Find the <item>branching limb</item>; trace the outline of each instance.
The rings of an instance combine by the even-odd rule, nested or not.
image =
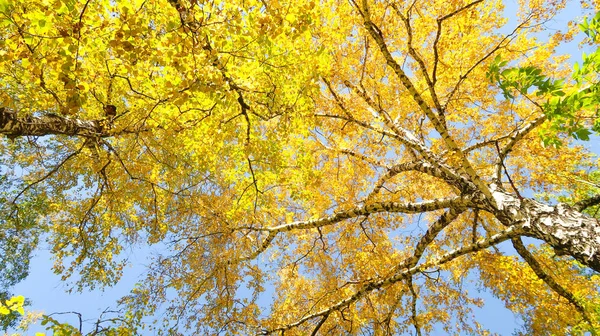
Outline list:
[[[407,279],[408,286],[412,296],[411,305],[411,316],[416,333],[417,336],[421,336],[422,335],[420,326],[419,325],[417,317],[417,309],[416,305],[418,297],[413,285],[412,276],[408,276]]]
[[[366,200],[369,200],[379,193],[379,192],[383,187],[386,182],[402,172],[412,171],[416,170],[417,166],[424,163],[417,162],[411,161],[413,162],[401,163],[393,166],[388,169],[387,173],[380,177],[373,189],[366,198]]]
[[[394,314],[396,310],[401,303],[404,292],[400,292],[402,293],[399,293],[396,299],[390,308],[387,314],[385,319],[381,322],[383,323],[385,327],[386,335],[392,335],[391,328],[391,323],[394,318]]]
[[[400,163],[388,168],[387,173],[380,177],[374,188],[366,199],[369,200],[379,193],[385,183],[389,180],[402,172],[417,171],[434,177],[439,178],[461,190],[469,187],[468,181],[461,179],[457,179],[453,176],[449,176],[442,170],[426,162],[420,161],[410,161],[412,162]]]
[[[82,314],[78,312],[74,311],[71,311],[67,312],[58,312],[49,314],[48,317],[51,317],[56,315],[60,315],[73,314],[77,316],[78,320],[78,329],[77,329],[80,333],[81,335],[82,331],[82,324],[83,326]]]
[[[442,33],[442,23],[446,20],[484,1],[482,0],[477,0],[446,15],[442,17],[437,19],[437,30],[436,35],[433,46],[434,58],[434,64],[432,74],[432,84],[435,85],[437,78],[437,68],[439,61],[439,56],[438,45],[440,37]]]
[[[419,151],[419,147],[425,147],[420,141],[413,133],[408,130],[401,127],[394,122],[388,113],[369,96],[366,91],[358,88],[348,81],[346,81],[343,83],[360,97],[383,119],[385,124],[391,129],[399,136],[415,144],[417,148],[412,148]]]
[[[326,85],[329,91],[334,98],[336,105],[340,108],[344,115],[344,116],[324,114],[317,114],[314,116],[321,117],[325,117],[338,119],[343,120],[354,123],[362,127],[376,132],[380,134],[397,140],[403,144],[408,147],[412,147],[412,142],[411,142],[397,134],[381,129],[366,122],[361,121],[355,118],[346,107],[343,100],[333,88],[330,82],[324,78],[321,78]]]
[[[342,111],[347,116],[351,119],[355,119],[353,115],[349,112],[344,103],[342,99],[334,89],[331,84],[327,79],[323,78],[322,77],[322,81],[327,85],[328,90],[332,95],[334,98],[336,102],[336,104]]]
[[[360,217],[382,212],[391,213],[422,213],[447,208],[464,208],[470,204],[471,198],[467,196],[459,196],[457,197],[445,198],[413,203],[379,202],[373,203],[345,211],[341,211],[329,216],[307,221],[299,221],[268,228],[257,229],[247,228],[253,230],[267,232],[269,233],[259,248],[253,253],[248,256],[241,258],[242,261],[254,259],[268,248],[278,233],[283,232],[288,232],[294,230],[303,230],[323,227],[335,224],[347,219]],[[455,211],[450,210],[448,215],[444,216],[428,230],[424,246],[417,245],[417,250],[421,249],[424,250],[429,238],[433,239],[437,233],[450,221],[454,219],[458,214],[454,215]]]
[[[80,153],[84,146],[81,146],[80,148],[66,156],[60,163],[53,167],[50,171],[40,178],[33,182],[29,184],[24,188],[15,196],[11,202],[11,204],[16,205],[17,200],[25,193],[30,189],[39,183],[40,183],[51,177],[53,175],[60,170],[60,168],[64,165],[71,159]]]
[[[257,249],[252,253],[246,256],[240,258],[239,261],[245,261],[252,260],[256,258],[268,248],[279,232],[277,231],[271,231],[263,241],[259,248]]]
[[[317,228],[335,224],[346,219],[360,217],[382,212],[389,213],[422,213],[447,208],[460,208],[468,206],[472,197],[466,196],[458,196],[454,197],[444,198],[427,201],[413,203],[377,202],[359,207],[346,211],[341,211],[329,216],[313,220],[295,222],[281,225],[268,229],[271,232],[284,232],[293,230]],[[454,219],[455,217],[450,216],[448,217]]]
[[[329,315],[330,314],[324,314],[321,319],[317,324],[313,330],[311,334],[311,336],[315,336],[326,320],[328,319]]]
[[[479,210],[475,210],[474,212],[474,216],[472,226],[472,243],[475,243],[477,239],[477,228],[479,216]]]
[[[499,168],[500,166],[499,176],[497,173],[497,179],[498,183],[501,183],[501,171],[504,170],[506,176],[513,190],[516,194],[519,199],[523,201],[523,197],[520,193],[512,179],[509,174],[508,171],[507,167],[505,166],[503,158],[502,158],[498,144],[496,144],[496,147],[498,151],[499,157]]]
[[[419,241],[416,246],[412,258],[407,259],[406,263],[401,264],[399,268],[395,268],[395,270],[414,267],[417,264],[424,253],[426,248],[430,245],[440,232],[445,228],[461,214],[464,210],[464,208],[458,207],[451,207],[448,211],[441,216],[438,220],[429,227],[427,231]]]
[[[237,94],[237,98],[240,108],[240,113],[244,116],[246,123],[246,144],[250,143],[251,124],[249,114],[251,108],[245,99],[242,87],[236,83],[234,79],[228,73],[225,64],[219,59],[218,55],[212,56],[212,64],[220,73],[229,86],[229,88]],[[182,25],[186,29],[196,38],[199,38],[198,28],[202,26],[203,22],[199,22],[194,19],[193,12],[188,8],[179,0],[169,0],[169,3],[178,11]],[[204,36],[205,42],[202,48],[212,55],[214,51],[208,36]]]
[[[495,145],[496,143],[506,139],[510,138],[511,134],[506,135],[496,138],[491,140],[487,140],[477,143],[474,144],[463,149],[463,153],[468,153],[481,148],[488,146]]]
[[[471,180],[477,187],[488,199],[493,200],[492,196],[487,184],[482,181],[471,165],[467,158],[450,135],[446,127],[440,121],[418,91],[406,74],[400,65],[396,62],[388,48],[381,31],[371,20],[368,5],[366,0],[362,0],[362,6],[360,6],[353,0],[352,2],[359,11],[364,21],[364,27],[375,41],[384,57],[388,65],[396,74],[398,78],[423,112],[431,122],[436,130],[441,136],[448,149],[456,154],[460,161],[462,169],[467,173]]]
[[[47,93],[51,95],[56,102],[59,107],[60,112],[65,110],[65,108],[63,103],[55,92],[47,88],[44,77],[44,73],[42,68],[39,75],[40,83],[40,87]]]
[[[353,116],[346,116],[330,114],[315,114],[314,117],[319,117],[336,119],[345,120],[343,121],[354,123],[362,127],[373,131],[383,136],[386,136],[397,140],[403,144],[410,147],[411,143],[404,139],[400,137],[396,134],[385,130],[378,127],[354,118]]]
[[[338,153],[345,154],[349,156],[354,157],[365,162],[370,164],[376,167],[381,167],[389,169],[389,166],[385,162],[378,160],[357,152],[347,149],[338,149],[330,147],[323,143],[316,137],[316,141],[327,150]]]
[[[430,261],[417,266],[412,267],[385,279],[374,280],[361,287],[352,295],[323,310],[305,316],[295,322],[276,328],[268,330],[264,330],[263,334],[267,335],[279,332],[282,333],[286,331],[299,326],[313,319],[321,317],[334,311],[338,311],[350,305],[374,291],[406,279],[414,274],[424,271],[432,267],[439,267],[460,257],[467,254],[483,250],[499,243],[523,234],[523,228],[520,224],[510,227],[503,231],[486,239],[481,239],[474,243],[452,251]]]
[[[418,139],[408,131],[398,126],[390,119],[389,115],[378,106],[363,92],[359,90],[354,91],[374,110],[374,112],[382,116],[386,124],[394,132],[389,132],[357,119],[348,111],[342,99],[333,88],[328,80],[324,79],[323,80],[338,106],[346,116],[340,116],[320,114],[316,115],[317,116],[335,118],[355,123],[360,126],[397,140],[410,149],[414,150],[419,153],[434,165],[437,165],[440,160],[428,149],[420,143]],[[344,83],[350,88],[354,87],[348,82]],[[457,175],[449,170],[446,172],[451,175]]]
[[[485,61],[495,54],[499,50],[507,46],[512,40],[516,38],[517,31],[526,26],[529,21],[532,17],[528,17],[520,24],[510,33],[506,35],[487,53],[470,67],[459,79],[446,99],[446,103],[444,104],[444,110],[452,100],[453,97],[456,93],[466,78],[468,78],[469,74]]]
[[[347,80],[344,84],[347,86],[367,103],[372,110],[384,120],[384,122],[393,132],[395,138],[410,149],[414,150],[427,160],[429,162],[443,171],[446,175],[451,176],[456,180],[460,179],[457,173],[455,172],[449,167],[441,163],[441,160],[433,153],[411,132],[403,128],[393,121],[387,112],[372,100],[364,90],[360,90],[349,82]],[[341,99],[333,90],[329,84],[328,85],[329,90],[340,105]],[[347,115],[351,116],[351,114],[344,109]]]
[[[520,238],[516,237],[511,240],[513,246],[521,257],[524,259],[538,277],[556,293],[571,303],[575,308],[583,317],[583,318],[591,327],[595,326],[586,310],[572,293],[558,283],[556,281],[552,276],[544,271],[540,263],[535,258],[526,248]],[[592,328],[591,329],[592,334],[596,335]]]
[[[503,166],[503,161],[512,149],[515,144],[537,127],[541,125],[548,118],[544,115],[542,115],[520,128],[511,133],[508,137],[508,144],[501,149],[498,154],[498,158],[496,161],[496,178],[499,182],[501,178],[501,173]]]
[[[384,162],[377,160],[371,158],[362,154],[346,149],[343,149],[338,151],[340,152],[340,153],[357,158],[377,167],[386,167],[387,169],[387,165]],[[327,147],[326,148],[334,151],[336,150],[331,148]]]
[[[425,79],[428,89],[435,107],[437,109],[440,120],[442,122],[445,124],[444,118],[444,114],[443,109],[440,103],[437,95],[435,91],[435,84],[429,75],[425,63],[414,47],[413,42],[413,35],[412,28],[410,24],[410,12],[406,16],[400,11],[395,3],[392,3],[391,5],[404,24],[407,32],[408,41],[407,42],[408,46],[409,54],[417,63],[424,79]]]
[[[258,211],[257,210],[258,204],[258,195],[263,193],[262,192],[258,186],[258,182],[256,177],[252,163],[252,160],[249,158],[247,158],[247,161],[249,169],[251,174],[252,180],[252,184],[250,184],[254,186],[255,195],[254,206],[254,212]],[[249,138],[247,139],[249,142]],[[248,135],[249,136],[249,132]]]
[[[533,121],[522,127],[509,133],[499,137],[490,140],[486,140],[472,145],[467,147],[462,150],[463,153],[468,153],[481,148],[494,145],[508,139],[510,141],[508,145],[504,147],[501,151],[501,153],[504,153],[502,159],[511,151],[515,144],[519,141],[526,135],[534,129],[540,125],[546,120],[546,116],[540,116]],[[446,154],[447,153],[442,153],[442,156]],[[498,171],[495,172],[498,174]]]

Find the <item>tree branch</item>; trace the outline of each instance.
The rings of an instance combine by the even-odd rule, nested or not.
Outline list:
[[[417,52],[413,45],[413,39],[412,28],[410,24],[410,10],[407,16],[403,15],[394,2],[391,5],[398,15],[403,22],[405,26],[407,32],[408,40],[408,49],[411,56],[417,63],[425,80],[430,94],[433,101],[434,105],[438,111],[438,116],[440,117],[440,121],[445,125],[443,108],[440,103],[436,92],[435,91],[435,83],[430,77],[427,71],[427,68],[422,58]]]
[[[87,121],[79,119],[72,119],[52,114],[41,115],[40,117],[30,116],[19,117],[16,112],[11,112],[2,106],[0,109],[0,134],[3,134],[10,138],[14,138],[22,136],[68,135],[75,136],[81,136],[90,138],[105,137],[110,135],[103,129],[102,120],[97,120]]]
[[[438,26],[433,46],[434,56],[434,65],[432,73],[432,82],[434,86],[437,79],[437,66],[439,62],[438,42],[442,32],[442,23],[453,16],[458,14],[482,2],[484,0],[477,0],[446,15],[442,17],[437,19],[437,26]]]
[[[417,301],[417,294],[415,290],[414,289],[413,281],[412,280],[412,276],[408,276],[407,279],[408,286],[411,293],[412,298],[411,307],[411,316],[416,333],[417,336],[421,336],[422,335],[420,326],[419,325],[417,317],[417,309],[416,305]]]
[[[504,224],[508,226],[517,225],[524,225],[526,235],[542,240],[551,245],[557,255],[570,255],[578,261],[600,273],[600,226],[598,220],[585,215],[566,204],[560,203],[554,206],[547,205],[530,198],[519,199],[513,195],[504,191],[493,183],[491,187],[496,204],[495,208],[482,206]]]
[[[555,292],[562,297],[569,301],[582,316],[587,323],[592,327],[594,326],[589,315],[576,297],[565,288],[555,281],[553,277],[544,271],[540,263],[535,258],[526,248],[520,238],[516,237],[511,240],[514,248],[518,253],[527,263],[538,277]],[[596,334],[591,327],[593,336]]]
[[[469,197],[458,196],[414,203],[378,202],[366,205],[345,211],[341,211],[329,216],[307,221],[300,221],[284,224],[269,228],[246,228],[250,230],[268,232],[267,236],[261,245],[256,251],[249,255],[240,259],[242,261],[253,259],[266,250],[279,232],[288,232],[294,230],[301,230],[324,227],[338,223],[344,220],[383,212],[392,213],[422,213],[447,208],[451,208],[450,212],[442,216],[439,221],[430,228],[424,238],[424,245],[417,245],[417,251],[424,248],[447,223],[455,218],[459,214],[455,214],[454,208],[464,208],[470,204],[471,198]]]
[[[376,113],[383,118],[385,124],[393,131],[396,136],[394,137],[406,146],[414,150],[420,154],[429,162],[444,172],[447,176],[451,176],[456,180],[460,179],[458,174],[449,167],[441,163],[441,160],[433,153],[418,139],[409,131],[399,126],[390,118],[389,114],[374,102],[364,91],[357,88],[348,81],[343,82],[347,86],[367,103],[374,111]],[[341,100],[333,91],[330,85],[328,85],[330,91],[339,102]]]
[[[481,239],[474,243],[452,251],[430,261],[414,267],[405,270],[393,276],[383,279],[372,281],[363,286],[352,295],[327,308],[304,317],[294,322],[281,327],[268,330],[264,330],[263,334],[268,335],[277,332],[282,332],[299,326],[312,319],[320,317],[348,306],[362,298],[371,292],[393,284],[405,279],[414,274],[425,270],[434,266],[438,267],[456,259],[459,257],[473,252],[480,251],[494,245],[522,234],[522,226],[516,225],[486,239]]]
[[[431,122],[436,130],[441,136],[444,142],[450,150],[456,154],[460,160],[462,169],[467,173],[471,180],[488,199],[492,200],[491,193],[488,187],[481,179],[475,171],[466,157],[449,133],[447,129],[433,112],[401,67],[394,59],[388,48],[381,31],[370,19],[369,9],[366,0],[362,0],[362,8],[353,1],[354,5],[356,6],[364,20],[364,26],[378,46],[388,65],[394,71],[401,82],[420,108]]]
[[[496,141],[496,146],[498,150],[498,158],[496,161],[496,178],[499,182],[501,177],[501,172],[503,165],[503,161],[508,154],[512,149],[514,145],[530,132],[543,123],[547,118],[545,115],[541,115],[534,120],[514,131],[508,136],[509,141],[507,145],[500,150]]]
[[[579,201],[578,202],[574,204],[574,208],[578,211],[581,212],[586,209],[593,206],[600,204],[600,193],[589,198]]]
[[[410,161],[412,162],[400,163],[388,168],[388,171],[382,176],[379,179],[375,185],[374,189],[370,192],[366,199],[369,200],[379,192],[385,183],[386,181],[403,172],[412,171],[417,171],[443,180],[447,183],[458,188],[460,190],[465,190],[473,187],[468,180],[461,177],[457,179],[455,176],[446,174],[444,171],[426,162],[420,161]]]
[[[469,75],[472,71],[498,51],[498,50],[507,45],[515,38],[515,33],[520,29],[526,25],[530,18],[528,17],[510,33],[504,36],[496,46],[494,47],[486,54],[471,66],[459,79],[452,90],[447,97],[446,102],[443,108],[446,108],[452,99],[454,95],[458,90],[462,83]],[[510,41],[504,45],[503,45],[508,39]]]

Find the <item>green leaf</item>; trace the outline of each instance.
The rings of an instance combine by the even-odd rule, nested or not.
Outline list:
[[[589,136],[591,133],[588,129],[582,128],[580,128],[574,132],[574,136],[575,138],[580,140],[589,141]]]

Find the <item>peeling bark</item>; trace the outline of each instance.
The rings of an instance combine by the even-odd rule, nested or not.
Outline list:
[[[490,211],[504,224],[510,226],[518,224],[523,225],[525,235],[542,240],[552,246],[557,255],[570,255],[580,262],[600,273],[600,225],[599,221],[574,209],[569,205],[562,203],[552,206],[527,198],[520,200],[515,196],[492,184],[493,196],[497,205],[497,209]]]
[[[10,138],[14,138],[22,136],[67,135],[89,137],[102,137],[107,135],[105,131],[101,120],[93,120],[89,121],[64,117],[53,114],[48,114],[37,117],[35,116],[18,116],[17,113],[10,111],[3,107],[0,107],[0,134],[3,134]]]

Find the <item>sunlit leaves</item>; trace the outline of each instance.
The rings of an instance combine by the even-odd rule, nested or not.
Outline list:
[[[0,302],[0,314],[5,315],[10,314],[11,311],[15,311],[21,314],[22,315],[24,314],[24,310],[23,306],[26,299],[22,296],[14,296],[4,302]]]
[[[52,331],[53,335],[68,336],[76,336],[81,335],[78,329],[71,325],[67,323],[62,323],[55,319],[50,316],[45,315],[42,319],[40,324],[48,330]]]
[[[516,28],[498,31],[507,21],[500,1],[369,2],[368,16],[363,2],[325,1],[58,1],[48,0],[35,3],[19,1],[1,4],[0,100],[30,127],[37,116],[58,116],[53,120],[92,122],[94,134],[67,136],[61,133],[5,141],[8,168],[18,171],[17,183],[7,185],[6,203],[23,210],[34,209],[27,222],[32,233],[44,232],[55,259],[54,270],[76,290],[110,286],[119,280],[133,252],[140,245],[153,251],[145,277],[121,303],[125,310],[114,333],[143,333],[150,314],[157,332],[228,333],[252,334],[268,328],[279,328],[329,308],[362,290],[364,284],[396,275],[443,212],[439,209],[422,214],[381,211],[312,227],[292,225],[375,204],[414,203],[448,197],[473,196],[478,190],[466,182],[477,174],[485,185],[510,177],[503,188],[567,192],[578,168],[589,163],[589,155],[579,147],[549,148],[522,130],[524,125],[535,124],[558,143],[566,134],[582,140],[589,136],[589,117],[597,104],[594,78],[599,61],[592,53],[575,72],[575,82],[557,80],[568,77],[567,71],[551,62],[558,39],[546,44],[535,38],[542,23],[562,6],[554,1],[522,3]],[[544,318],[570,311],[566,303],[545,314],[555,298],[521,260],[496,252],[485,251],[383,286],[327,313],[320,330],[339,334],[432,332],[486,333],[469,314],[482,301],[463,288],[463,281],[481,270],[481,284],[511,303],[509,307],[526,318],[539,330]],[[456,218],[427,243],[415,263],[424,262],[504,230],[503,223],[481,209],[483,201]],[[535,255],[552,265],[547,268],[574,284],[579,296],[593,304],[592,284],[542,251]],[[77,333],[53,318],[46,318],[45,323],[57,333]],[[289,328],[289,333],[311,334],[316,320]],[[577,322],[569,318],[558,320],[557,332]],[[540,292],[543,308],[529,312]],[[25,190],[16,202],[12,190]],[[377,29],[364,27],[368,19]],[[593,33],[594,22],[585,25]],[[465,174],[465,162],[473,167]]]
[[[507,67],[508,61],[502,60],[499,54],[490,65],[487,75],[488,79],[500,88],[505,99],[515,100],[515,91],[523,96],[534,95],[546,99],[541,108],[551,122],[551,126],[540,133],[545,145],[561,146],[561,142],[556,135],[559,132],[563,132],[579,140],[588,140],[592,132],[600,133],[600,115],[598,115],[597,107],[600,102],[597,73],[600,68],[600,50],[597,49],[590,55],[583,54],[583,63],[575,63],[572,77],[576,84],[575,86],[566,86],[563,79],[553,79],[546,76],[540,68],[534,66],[516,67]],[[587,17],[580,26],[583,32],[595,41],[598,29],[599,16],[598,15],[588,23]]]

